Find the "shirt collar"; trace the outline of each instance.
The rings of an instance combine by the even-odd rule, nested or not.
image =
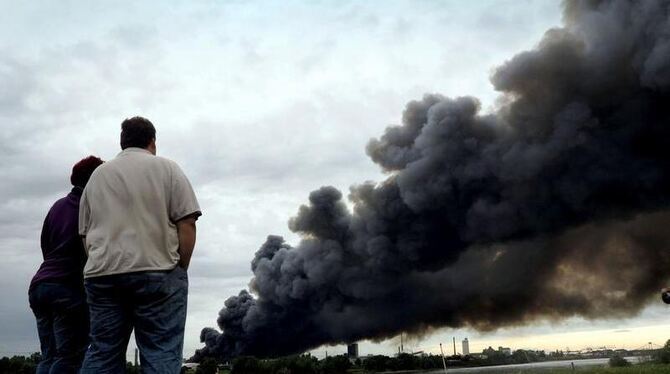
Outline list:
[[[134,153],[142,153],[153,154],[148,150],[143,148],[135,147],[128,147],[120,152],[117,156],[120,156],[125,154]]]

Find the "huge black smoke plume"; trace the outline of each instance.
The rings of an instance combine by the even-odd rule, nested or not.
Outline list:
[[[204,328],[201,338],[207,345],[198,353],[225,358],[242,354],[265,356],[300,352],[321,345],[391,337],[401,332],[420,333],[435,327],[470,327],[485,330],[542,319],[627,317],[636,314],[669,277],[670,262],[670,1],[616,1],[570,1],[564,4],[564,27],[547,31],[536,49],[520,53],[497,69],[490,79],[501,96],[495,113],[482,113],[476,98],[430,95],[406,105],[401,126],[389,127],[381,138],[369,141],[366,153],[390,175],[386,181],[353,186],[349,196],[354,208],[350,212],[337,189],[327,186],[311,193],[308,205],[303,206],[288,225],[303,238],[295,248],[279,237],[270,236],[253,258],[250,290],[228,299],[217,320],[222,332]]]

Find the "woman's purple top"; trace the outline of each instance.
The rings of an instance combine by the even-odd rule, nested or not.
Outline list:
[[[83,268],[86,261],[86,257],[82,241],[78,233],[78,215],[79,205],[82,189],[75,186],[68,195],[56,201],[47,214],[41,231],[41,247],[44,260],[31,282],[30,288],[41,282],[66,282],[81,286],[83,277]]]

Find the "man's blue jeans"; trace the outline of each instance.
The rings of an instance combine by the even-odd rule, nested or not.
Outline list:
[[[54,282],[45,282],[36,284],[29,292],[30,305],[36,318],[42,358],[36,370],[36,374],[61,373],[76,373],[81,366],[88,343],[88,311],[83,288],[79,285]]]
[[[174,270],[165,272],[138,272],[89,278],[85,280],[85,284],[91,319],[91,344],[88,350],[81,370],[81,374],[96,373],[121,373],[125,371],[127,345],[133,328],[139,350],[142,373],[179,373],[182,365],[182,354],[187,304],[188,280],[186,271],[178,266]]]

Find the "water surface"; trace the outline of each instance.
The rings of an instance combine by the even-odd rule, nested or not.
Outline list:
[[[516,373],[524,371],[539,371],[549,369],[565,368],[570,369],[573,362],[576,369],[580,368],[596,366],[604,366],[608,364],[609,358],[597,358],[595,359],[565,360],[557,361],[547,361],[523,364],[501,365],[481,367],[459,368],[448,368],[448,374],[471,374],[488,373],[497,374]],[[641,357],[625,357],[625,359],[634,364],[641,362],[645,358]],[[443,369],[427,372],[432,374],[444,373]]]

